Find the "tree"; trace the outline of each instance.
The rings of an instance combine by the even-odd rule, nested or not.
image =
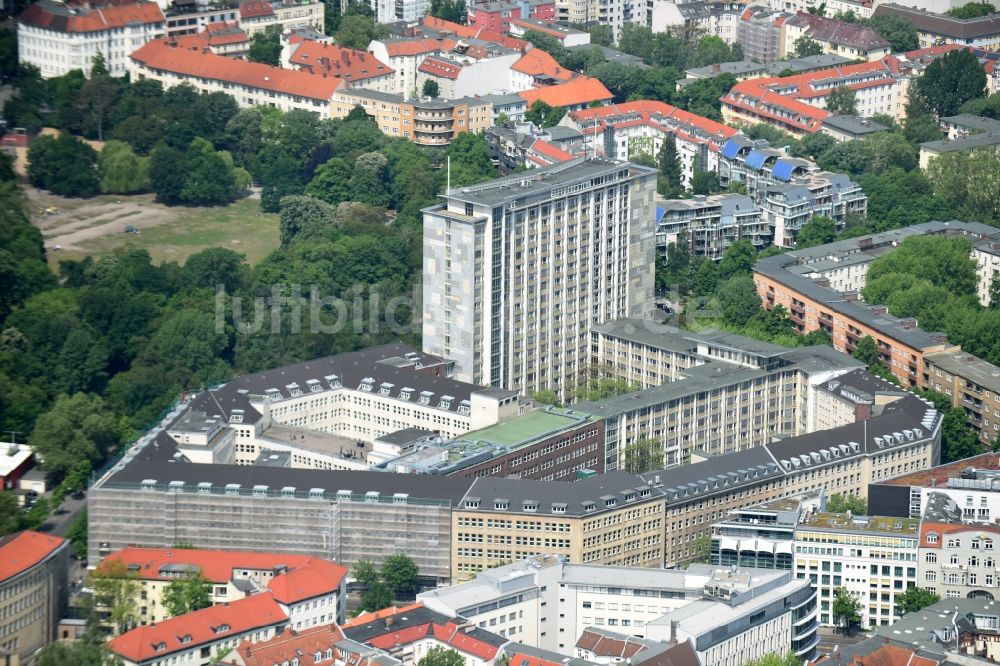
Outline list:
[[[57,398],[54,405],[38,422],[29,439],[29,443],[42,461],[42,466],[54,480],[61,480],[80,460],[85,460],[96,466],[117,444],[118,427],[114,417],[106,410],[104,401],[96,395],[78,393],[71,396],[63,395]]]
[[[858,342],[852,355],[866,365],[871,366],[881,361],[881,354],[875,341],[870,335],[866,335]]]
[[[927,169],[927,175],[933,187],[934,194],[952,210],[958,210],[963,217],[991,224],[1000,224],[1000,194],[995,189],[1000,186],[1000,154],[992,148],[981,148],[970,151],[960,151],[942,155],[931,160]]]
[[[165,144],[159,144],[152,152],[150,156],[149,172],[150,186],[156,194],[159,201],[166,204],[174,204],[182,201],[182,192],[186,183],[185,160],[184,155],[180,151]]]
[[[695,562],[708,563],[711,553],[711,538],[707,535],[702,535],[695,538],[692,542],[690,553],[691,561]]]
[[[447,150],[447,155],[450,159],[451,165],[451,186],[460,187],[475,184],[496,178],[498,173],[490,159],[488,146],[485,139],[482,135],[469,132],[462,132],[452,141]]]
[[[107,141],[100,153],[98,161],[98,169],[100,173],[100,188],[103,193],[130,194],[145,191],[150,188],[149,165],[149,158],[139,157],[128,144],[118,141]]]
[[[758,659],[747,662],[745,666],[801,666],[802,662],[791,651],[784,655],[772,654],[766,655]]]
[[[429,649],[426,655],[417,662],[417,666],[464,666],[466,662],[463,656],[453,649],[446,648],[443,646],[434,646]]]
[[[694,273],[692,288],[695,295],[700,296],[708,296],[715,293],[719,280],[719,272],[715,262],[701,258],[703,260],[698,263]],[[696,265],[692,262],[692,266]]]
[[[289,196],[281,199],[280,226],[280,237],[282,246],[287,247],[298,237],[314,237],[322,235],[336,225],[336,207],[312,196]]]
[[[867,504],[865,500],[853,494],[848,494],[836,493],[827,500],[826,507],[827,511],[835,513],[844,513],[848,511],[856,515],[867,515]]]
[[[889,42],[893,53],[911,51],[919,48],[919,40],[917,32],[910,21],[900,16],[885,14],[874,16],[863,22],[874,29],[881,37]]]
[[[718,175],[715,171],[701,171],[696,169],[691,182],[691,192],[695,195],[709,195],[717,192],[721,190]]]
[[[118,666],[122,662],[97,640],[84,640],[73,642],[53,642],[46,646],[39,656],[36,666]]]
[[[997,12],[997,8],[990,2],[978,2],[974,1],[958,7],[948,10],[945,14],[961,19],[968,19],[986,16]]]
[[[826,100],[826,109],[831,113],[837,115],[857,115],[857,97],[856,93],[853,89],[846,86],[838,86],[827,95]]]
[[[966,458],[983,452],[983,448],[969,426],[967,418],[963,409],[952,406],[950,397],[932,390],[915,389],[914,392],[933,403],[938,412],[943,415],[941,434],[942,464]]]
[[[1000,275],[994,275],[991,281],[989,289],[989,302],[988,307],[991,309],[996,310],[1000,309]]]
[[[581,383],[574,388],[573,395],[577,400],[596,401],[603,400],[615,396],[640,390],[640,385],[621,379],[614,379],[594,375],[583,379]]]
[[[171,616],[177,616],[211,606],[211,584],[207,581],[200,571],[172,581],[164,588],[161,598],[161,602]]]
[[[380,582],[376,582],[367,589],[362,596],[358,610],[360,612],[368,611],[373,612],[391,606],[394,600],[392,590],[384,583]]]
[[[835,621],[839,620],[841,626],[849,633],[852,625],[860,622],[861,618],[860,616],[861,604],[846,588],[838,587],[834,591],[834,598],[832,606],[832,613]]]
[[[92,197],[100,192],[100,184],[97,169],[97,153],[90,146],[78,139],[64,132],[57,137],[39,136],[32,141],[28,155],[29,164],[28,177],[33,185],[63,196],[74,197]]]
[[[184,161],[185,181],[180,193],[181,199],[187,202],[202,205],[213,205],[229,203],[235,199],[237,191],[231,165],[220,155],[206,139],[197,136],[189,145]]]
[[[19,508],[17,498],[15,494],[11,492],[0,492],[0,537],[19,530]]]
[[[383,561],[381,572],[382,580],[395,595],[413,593],[417,588],[419,571],[411,558],[404,554],[396,554],[388,557]]]
[[[727,280],[734,277],[743,276],[749,276],[752,272],[757,259],[757,250],[747,239],[739,239],[726,249],[718,265],[719,280]]]
[[[1000,92],[991,94],[987,97],[973,99],[968,101],[960,107],[960,112],[987,117],[1000,120]]]
[[[531,399],[539,404],[557,406],[559,405],[558,395],[553,389],[543,389],[532,393]]]
[[[640,474],[662,468],[663,460],[662,445],[654,439],[647,437],[641,437],[634,442],[624,447],[623,454],[625,471],[631,474]]]
[[[804,57],[821,55],[823,52],[823,47],[817,42],[804,35],[796,40],[794,44],[794,52],[796,57],[800,58]]]
[[[431,0],[429,15],[438,18],[463,25],[467,23],[467,10],[464,0]]]
[[[925,69],[922,75],[911,84],[907,106],[907,115],[917,115],[930,111],[940,117],[955,115],[960,107],[970,100],[984,97],[986,93],[986,74],[977,58],[972,52],[965,49],[958,49],[932,61]]]
[[[905,592],[896,595],[895,600],[897,611],[900,615],[904,615],[918,611],[940,601],[940,597],[924,588],[914,586],[907,588]]]
[[[88,539],[88,530],[87,513],[85,509],[75,518],[65,537],[70,541],[73,552],[78,560],[85,561],[87,557]],[[0,515],[2,515],[2,510],[0,510]]]
[[[352,568],[352,573],[356,581],[363,584],[367,589],[379,581],[379,571],[371,561],[367,560],[358,560]]]
[[[117,633],[122,633],[134,627],[138,620],[137,605],[136,603],[140,587],[134,572],[130,572],[123,561],[104,562],[91,576],[90,586],[94,591],[94,606],[106,613],[107,621]]]
[[[674,134],[669,134],[664,139],[657,157],[657,161],[659,169],[658,186],[659,193],[667,198],[678,198],[683,194],[682,175],[682,166],[677,152],[676,141]]]
[[[565,107],[553,107],[541,100],[536,100],[524,115],[525,120],[531,122],[540,127],[551,127],[557,125],[561,119],[565,116],[566,111]]]
[[[428,78],[423,82],[422,92],[423,96],[436,99],[439,95],[439,85],[435,80]]]
[[[723,319],[727,323],[741,328],[747,325],[760,311],[762,303],[752,278],[748,276],[737,276],[730,279],[720,285],[716,293]]]
[[[267,26],[265,31],[259,32],[253,36],[250,47],[247,53],[247,59],[253,62],[261,63],[277,67],[281,65],[281,55],[282,47],[280,39],[281,31],[280,26]]]
[[[836,239],[837,233],[836,224],[834,220],[824,216],[815,216],[800,228],[795,240],[797,250],[826,244],[832,242]]]
[[[384,26],[376,24],[372,17],[356,14],[348,14],[343,17],[338,30],[334,36],[337,43],[347,48],[366,50],[373,39],[378,39],[388,34],[388,29]]]

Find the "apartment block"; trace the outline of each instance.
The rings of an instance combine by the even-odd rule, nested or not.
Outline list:
[[[858,183],[852,181],[848,175],[823,171],[811,160],[791,157],[781,149],[771,148],[766,140],[751,140],[740,135],[730,138],[720,151],[718,172],[722,186],[738,183],[745,187],[748,195],[760,210],[761,220],[771,227],[773,244],[792,248],[799,230],[815,215],[832,218],[839,228],[845,227],[849,219],[863,219],[867,213],[867,196]]]
[[[843,56],[855,60],[859,59],[869,61],[879,60],[891,52],[890,44],[871,27],[801,11],[781,23],[782,33],[783,55],[790,56],[795,54],[795,45],[798,40],[803,38],[811,40],[819,44],[825,53]]]
[[[652,453],[665,467],[679,465],[698,455],[717,456],[765,444],[780,436],[797,436],[819,429],[821,417],[828,428],[856,421],[854,412],[843,412],[819,405],[839,398],[839,394],[819,389],[824,383],[857,370],[860,364],[825,347],[794,350],[722,332],[686,333],[649,321],[633,319],[616,321],[593,329],[591,365],[614,377],[634,383],[642,390],[598,401],[576,403],[574,408],[604,420],[606,469],[626,468],[626,451],[639,440],[652,439],[662,447]],[[868,384],[864,377],[852,375],[854,383]]]
[[[1000,437],[1000,368],[973,355],[959,351],[928,354],[924,356],[924,385],[949,397],[953,405],[964,410],[968,418],[968,423],[983,444],[989,446]]]
[[[980,293],[993,275],[988,257],[994,252],[996,228],[981,224],[951,221],[928,223],[832,243],[765,259],[755,266],[754,280],[766,308],[783,305],[799,333],[805,333],[822,328],[831,334],[834,348],[851,354],[862,337],[871,336],[881,349],[883,364],[906,385],[924,387],[926,379],[924,354],[959,351],[943,334],[919,330],[916,320],[892,317],[885,306],[862,303],[859,292],[863,287],[868,265],[877,257],[892,250],[907,237],[914,235],[936,234],[966,237],[971,241],[980,279]]]
[[[938,9],[932,5],[941,3],[936,1],[929,6],[906,6],[907,3],[884,3],[877,6],[874,12],[875,16],[897,16],[912,24],[916,30],[921,48],[950,43],[993,50],[1000,49],[1000,18],[995,13],[975,18],[965,19],[949,16],[944,13],[953,7]]]
[[[138,583],[133,602],[138,611],[137,624],[141,626],[157,624],[172,617],[162,602],[164,591],[173,581],[199,574],[210,586],[210,600],[213,605],[231,603],[257,593],[269,592],[290,619],[289,628],[297,630],[343,621],[345,617],[347,568],[327,560],[300,555],[193,549],[127,547],[112,553],[101,562],[97,569],[107,574],[118,567]]]
[[[56,631],[67,605],[68,597],[69,542],[61,538],[32,531],[23,531],[0,537],[0,658],[10,664],[30,663],[41,650],[56,638]]]
[[[971,524],[964,520],[962,508],[950,497],[942,493],[930,492],[920,525],[919,558],[919,585],[940,596],[943,600],[960,599],[994,599],[998,585],[997,554],[1000,541],[1000,526],[979,522]]]
[[[395,72],[387,65],[368,52],[344,47],[324,41],[297,38],[294,34],[282,50],[282,67],[306,71],[313,74],[344,80],[353,88],[360,88],[390,93],[395,91]]]
[[[135,1],[103,6],[92,6],[88,3],[72,7],[65,3],[48,0],[39,0],[24,9],[17,18],[18,63],[35,65],[43,78],[62,76],[72,70],[80,70],[89,74],[95,57],[101,53],[111,76],[124,76],[128,71],[129,55],[149,41],[166,35],[165,16],[156,2]]]
[[[653,158],[658,154],[664,140],[670,137],[674,139],[681,164],[682,185],[689,187],[696,171],[718,171],[719,154],[727,140],[737,135],[738,131],[730,127],[657,100],[640,100],[568,113],[560,122],[561,126],[568,127],[583,133],[583,148],[587,153],[619,160],[631,160],[643,155]]]
[[[700,0],[692,2],[678,3],[658,0],[649,4],[650,25],[654,33],[670,30],[681,31],[690,31],[698,34],[718,37],[730,45],[737,42],[740,18],[749,4],[742,0]]]
[[[879,407],[869,418],[834,428],[767,443],[726,455],[710,457],[685,465],[639,475],[649,484],[665,492],[665,564],[675,566],[697,557],[696,540],[710,536],[710,524],[726,517],[734,510],[822,489],[829,492],[867,496],[869,484],[903,474],[929,469],[940,460],[940,415],[921,399],[890,384],[871,378],[868,392]],[[827,384],[836,384],[835,391],[847,384],[842,377]]]
[[[732,244],[741,239],[749,240],[759,251],[772,243],[773,227],[763,220],[761,211],[749,196],[738,194],[719,194],[707,196],[696,195],[690,199],[659,200],[656,239],[657,252],[666,260],[669,246],[681,242],[687,245],[692,255],[718,260]]]
[[[473,3],[469,6],[468,15],[468,24],[476,27],[498,32],[508,32],[512,19],[537,19],[543,21],[553,21],[555,17],[555,0],[537,0],[519,1],[495,0]]]
[[[612,319],[638,315],[652,299],[655,170],[602,159],[577,159],[474,186],[455,188],[442,195],[443,203],[424,210],[423,342],[425,351],[455,360],[455,378],[526,393],[548,388],[566,396],[589,363],[588,344],[592,326]]]
[[[250,0],[239,4],[240,17],[239,22],[241,27],[252,37],[257,34],[262,33],[272,26],[278,26],[282,33],[288,29],[310,27],[322,33],[325,25],[324,3],[313,0],[299,0],[295,2],[284,2],[280,0]]]
[[[709,578],[704,587],[703,598],[686,605],[647,624],[647,636],[664,641],[691,641],[702,663],[723,666],[739,666],[771,654],[782,654],[790,651],[799,659],[812,659],[819,641],[816,622],[816,593],[807,581],[795,578],[788,572],[753,570],[718,570],[710,565],[695,565],[688,568],[689,572],[708,574]]]
[[[742,48],[745,57],[753,61],[768,65],[779,60],[784,53],[782,41],[781,19],[789,19],[789,13],[779,14],[765,6],[748,7],[741,15],[737,25],[737,41]]]
[[[815,595],[806,582],[793,579],[785,572],[754,570],[755,584],[762,586],[759,595],[747,595],[748,571],[742,570],[736,575],[709,565],[696,565],[686,570],[604,566],[574,563],[553,555],[541,555],[480,572],[470,581],[421,593],[417,598],[426,606],[446,614],[464,617],[491,631],[497,631],[526,646],[563,655],[605,663],[597,646],[616,641],[615,631],[630,636],[638,653],[654,639],[668,645],[690,643],[701,657],[734,651],[733,647],[757,641],[782,653],[794,645],[789,618],[770,623],[791,608],[798,625],[799,655],[809,656],[815,643],[815,623],[808,620],[816,613]],[[701,634],[700,624],[709,612],[727,617],[727,629],[710,637]],[[776,607],[758,616],[758,612],[775,598],[781,599],[782,612]],[[730,598],[723,600],[722,591],[729,589]],[[777,592],[768,600],[766,591]]]
[[[581,482],[554,486],[550,482],[483,477],[478,479],[452,513],[453,548],[452,559],[452,580],[467,580],[479,572],[505,562],[523,559],[539,553],[551,553],[573,562],[619,566],[658,567],[663,563],[663,506],[661,493],[637,482],[634,476],[619,472],[595,476]]]
[[[388,136],[396,136],[406,138],[421,146],[447,146],[459,134],[466,132],[481,133],[492,125],[492,108],[490,102],[469,98],[446,99],[414,98],[372,90],[340,87],[333,95],[331,116],[339,118],[347,116],[355,107],[360,106],[373,118],[381,131]]]
[[[808,578],[818,593],[821,625],[836,626],[839,621],[832,610],[837,588],[845,588],[860,604],[860,623],[863,628],[892,624],[902,612],[897,605],[897,597],[911,587],[923,585],[917,576],[917,545],[919,538],[919,523],[918,519],[815,512],[806,512],[800,519],[795,532],[795,565],[797,578]]]

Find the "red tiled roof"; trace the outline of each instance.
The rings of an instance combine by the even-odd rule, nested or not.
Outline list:
[[[324,657],[318,662],[314,661],[314,657],[317,652],[325,655],[327,649],[333,650],[334,658],[339,656],[335,643],[343,639],[343,633],[335,623],[297,631],[287,628],[270,640],[255,643],[245,640],[235,649],[244,666],[271,666],[275,664],[290,663],[297,657],[300,666],[312,666],[317,663],[329,661]]]
[[[426,73],[436,77],[440,77],[453,80],[457,79],[462,70],[462,66],[436,58],[427,57],[422,62],[418,68],[418,71]]]
[[[536,101],[541,100],[553,107],[586,104],[596,101],[607,101],[614,97],[598,79],[585,76],[580,76],[567,82],[558,85],[548,86],[522,91],[518,93],[527,103],[529,107]]]
[[[251,0],[240,4],[240,15],[242,19],[272,16],[274,13],[271,3],[266,0]]]
[[[432,29],[453,34],[463,39],[476,39],[487,41],[517,50],[524,50],[531,46],[529,42],[511,37],[498,32],[472,26],[466,26],[427,15],[422,18],[421,24]]]
[[[139,578],[147,580],[170,580],[173,576],[161,575],[161,568],[166,565],[187,566],[198,569],[205,578],[212,583],[223,584],[231,580],[235,569],[258,570],[272,570],[280,566],[287,567],[287,572],[272,576],[267,586],[278,601],[289,604],[336,591],[347,574],[347,569],[330,561],[310,556],[194,549],[168,549],[128,547],[111,554],[99,565],[99,569],[115,562],[123,563],[127,567],[131,565]]]
[[[555,162],[565,161],[573,158],[573,155],[543,140],[539,139],[532,143],[531,150]]]
[[[534,48],[527,52],[510,67],[514,70],[535,77],[550,77],[560,80],[569,80],[576,76],[575,72],[561,67],[552,55],[538,48]]]
[[[228,637],[238,636],[252,630],[279,625],[287,621],[287,616],[270,593],[261,593],[227,604],[220,604],[165,620],[157,624],[139,627],[110,640],[108,646],[111,651],[129,661],[138,663],[160,658],[178,651],[188,651],[198,646],[217,642]]]
[[[207,26],[204,31],[198,33],[178,36],[173,38],[179,47],[190,49],[238,44],[249,44],[249,38],[246,33],[234,23],[229,24],[223,23],[214,23]]]
[[[457,41],[453,39],[443,39],[426,38],[422,39],[413,39],[397,41],[389,41],[385,43],[388,54],[392,57],[407,56],[412,56],[439,51],[449,51],[455,47]]]
[[[116,5],[110,5],[95,9],[85,7],[75,8],[73,14],[68,14],[63,7],[51,7],[47,4],[37,2],[25,8],[18,18],[20,22],[41,28],[64,33],[84,33],[104,31],[114,28],[122,28],[131,24],[153,24],[165,22],[164,14],[155,2],[134,2]]]
[[[565,666],[560,662],[550,660],[518,653],[514,653],[510,659],[509,666]]]
[[[464,628],[451,621],[440,624],[434,621],[421,621],[415,618],[413,612],[424,608],[422,603],[419,602],[401,607],[390,607],[374,612],[364,613],[348,620],[342,625],[342,629],[362,628],[376,620],[384,620],[391,617],[401,617],[401,622],[411,621],[412,625],[395,628],[392,622],[387,621],[385,632],[366,637],[363,642],[378,649],[389,650],[397,646],[409,644],[429,637],[462,653],[472,655],[484,661],[489,661],[495,658],[498,652],[499,647],[476,638],[475,632],[490,633],[473,626]],[[344,632],[349,637],[353,637],[352,632]],[[474,633],[468,634],[469,628]],[[411,614],[408,619],[405,614]]]
[[[900,646],[891,645],[882,645],[867,655],[853,654],[850,664],[860,666],[937,666],[942,662],[917,655],[914,650]],[[822,664],[825,666],[839,663],[833,656],[827,655],[815,661],[808,663],[818,665]]]
[[[245,61],[205,52],[201,49],[190,49],[172,45],[165,39],[151,41],[131,54],[130,58],[152,69],[176,73],[187,76],[228,82],[310,99],[328,101],[343,82],[340,78],[314,75],[304,71],[284,69],[263,64]]]
[[[585,134],[602,133],[609,123],[619,129],[636,126],[649,125],[674,134],[691,142],[705,142],[708,138],[710,149],[717,150],[725,140],[737,134],[736,129],[660,101],[651,100],[636,101],[571,112],[570,116],[582,129]],[[693,127],[697,131],[683,131],[682,127]]]
[[[933,548],[942,548],[944,545],[944,535],[968,532],[973,532],[994,535],[989,538],[995,538],[1000,535],[1000,526],[986,525],[966,525],[950,523],[942,523],[932,522],[923,520],[920,526],[920,547]],[[928,542],[926,536],[932,532],[936,533],[939,537],[936,542]]]
[[[315,74],[322,72],[350,81],[355,81],[390,75],[394,72],[392,68],[378,60],[373,54],[363,51],[312,40],[303,40],[290,57],[290,62]]]
[[[23,531],[0,538],[0,581],[4,581],[29,569],[40,563],[65,543],[64,539],[31,531]]]

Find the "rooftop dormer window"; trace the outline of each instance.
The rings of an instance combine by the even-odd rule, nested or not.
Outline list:
[[[373,387],[374,379],[375,378],[367,377],[362,379],[359,386],[359,390],[369,392],[371,392]]]
[[[494,503],[494,510],[507,510],[510,502],[506,499],[497,499]]]
[[[297,383],[293,383],[286,386],[286,390],[287,389],[291,397],[299,397],[303,395],[301,388]]]
[[[244,416],[244,410],[240,409],[233,409],[230,414],[230,422],[237,424],[242,423]]]
[[[390,383],[384,382],[380,385],[379,395],[388,397],[389,396],[394,385]]]
[[[403,400],[410,400],[413,389],[409,387],[403,387],[400,391],[399,398]]]
[[[430,400],[433,395],[433,392],[427,391],[423,391],[420,393],[419,404],[425,406],[430,404]]]
[[[442,395],[438,406],[442,409],[450,409],[451,404],[454,399],[452,396]]]

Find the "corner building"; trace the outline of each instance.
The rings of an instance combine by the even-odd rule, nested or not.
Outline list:
[[[455,360],[455,376],[458,380],[525,392],[552,389],[565,396],[586,370],[591,326],[615,319],[639,315],[654,294],[655,170],[604,159],[579,159],[465,188],[453,188],[442,195],[444,202],[424,210],[423,325],[424,350]]]

